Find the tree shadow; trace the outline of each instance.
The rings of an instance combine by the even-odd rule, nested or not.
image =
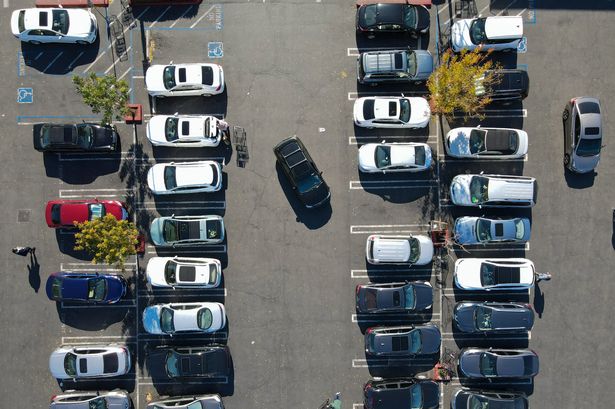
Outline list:
[[[129,212],[136,215],[136,224],[141,232],[147,232],[151,221],[155,215],[147,209],[145,203],[153,196],[147,187],[147,173],[153,163],[148,154],[144,152],[142,143],[137,143],[130,146],[128,150],[128,155],[122,162],[119,172],[120,180],[125,183],[126,196],[124,201]],[[135,124],[135,133],[137,128]]]
[[[70,256],[80,260],[89,261],[93,260],[93,256],[87,252],[83,250],[75,250],[76,240],[75,236],[76,230],[55,229],[56,239],[58,243],[59,249],[62,253]]]
[[[568,187],[575,189],[584,189],[592,187],[594,185],[595,177],[597,176],[597,172],[595,170],[589,173],[581,174],[575,173],[564,167],[564,177]]]

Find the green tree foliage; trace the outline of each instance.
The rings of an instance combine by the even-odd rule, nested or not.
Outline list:
[[[117,220],[113,215],[107,214],[104,217],[75,224],[80,230],[75,235],[76,241],[75,250],[82,250],[93,256],[93,263],[103,262],[110,265],[115,265],[123,269],[125,257],[136,253],[136,246],[138,242],[138,231],[134,223],[126,220]]]
[[[488,59],[490,52],[484,53],[477,49],[471,52],[465,51],[455,55],[450,49],[443,54],[441,64],[432,74],[428,80],[427,85],[430,95],[430,102],[432,113],[444,115],[450,117],[456,112],[462,112],[469,116],[480,116],[479,111],[491,102],[491,98],[483,96],[490,91],[492,86],[498,84],[501,80],[495,73],[486,71],[500,67]]]
[[[115,119],[119,120],[129,112],[127,105],[129,94],[129,87],[125,80],[117,80],[113,75],[98,76],[92,72],[87,77],[73,76],[73,82],[76,87],[76,91],[82,96],[85,104],[91,107],[94,114],[102,114],[102,125],[109,124]]]

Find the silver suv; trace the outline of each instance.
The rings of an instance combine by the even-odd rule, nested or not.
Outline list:
[[[570,100],[566,106],[562,115],[564,131],[564,153],[563,162],[565,167],[574,172],[579,173],[587,173],[593,171],[599,162],[602,143],[601,107],[598,99],[590,97],[578,97]]]
[[[90,409],[94,408],[117,409],[127,409],[131,407],[131,401],[128,392],[121,390],[115,390],[107,392],[97,392],[73,391],[53,396],[50,405],[50,409]]]
[[[523,176],[483,174],[481,171],[481,174],[463,174],[455,176],[452,181],[450,188],[451,199],[454,204],[459,206],[486,207],[531,207],[536,204],[538,187],[535,178]]]
[[[357,79],[359,83],[376,85],[380,83],[416,83],[424,81],[428,79],[434,69],[433,58],[430,52],[426,50],[387,50],[361,53],[357,61]]]

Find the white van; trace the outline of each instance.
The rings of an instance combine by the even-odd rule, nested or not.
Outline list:
[[[366,259],[371,264],[389,264],[424,265],[428,264],[432,261],[434,250],[433,243],[429,237],[421,235],[413,236],[409,235],[405,236],[392,236],[372,235],[368,237],[366,244]]]

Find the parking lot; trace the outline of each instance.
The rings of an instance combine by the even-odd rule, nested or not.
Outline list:
[[[455,0],[432,5],[430,33],[417,39],[383,35],[371,40],[356,34],[354,1],[221,1],[193,6],[137,7],[125,21],[119,1],[96,11],[100,38],[91,46],[37,46],[22,44],[10,35],[10,11],[34,5],[5,0],[0,19],[5,40],[0,46],[0,69],[7,85],[0,90],[4,105],[1,120],[5,147],[0,154],[4,195],[2,309],[4,378],[1,384],[0,407],[47,408],[49,397],[67,389],[128,389],[135,408],[144,408],[150,399],[165,395],[221,393],[226,408],[316,407],[340,390],[344,409],[363,407],[362,385],[371,377],[432,376],[433,362],[388,362],[365,358],[363,333],[371,326],[429,322],[441,328],[443,354],[468,346],[528,347],[540,355],[540,374],[531,382],[477,384],[455,377],[441,388],[441,408],[449,407],[451,394],[461,386],[490,390],[512,389],[528,393],[532,408],[608,406],[615,393],[603,384],[615,360],[610,353],[614,328],[609,300],[615,288],[609,270],[615,259],[615,194],[610,115],[615,85],[609,70],[615,60],[610,44],[615,28],[609,21],[615,7],[610,1],[475,0],[478,15],[523,15],[525,40],[518,53],[501,53],[494,56],[504,67],[527,69],[530,79],[530,95],[520,104],[489,106],[483,119],[435,118],[422,130],[369,130],[353,126],[352,107],[358,97],[369,95],[425,95],[425,87],[359,86],[356,80],[356,57],[368,49],[408,47],[429,49],[435,57],[446,47],[448,28],[455,19]],[[73,249],[74,235],[45,226],[44,203],[54,198],[92,198],[125,200],[139,227],[146,232],[152,219],[159,216],[216,214],[224,216],[227,239],[221,246],[165,252],[148,243],[144,255],[128,259],[124,273],[113,266],[91,264],[87,256]],[[32,125],[41,122],[66,123],[97,120],[75,91],[70,77],[91,72],[114,75],[129,82],[131,102],[143,104],[145,119],[142,125],[117,124],[122,149],[111,155],[42,154],[32,148]],[[532,238],[526,245],[454,246],[431,265],[406,268],[373,267],[365,261],[365,239],[371,234],[425,234],[432,219],[451,223],[457,216],[485,214],[493,216],[526,216],[532,220]],[[172,149],[151,146],[144,132],[152,114],[213,114],[246,131],[249,157],[244,167],[237,165],[237,152],[222,144],[217,148]],[[448,187],[455,174],[478,172],[533,176],[539,184],[538,203],[531,211],[470,210],[452,205]],[[537,285],[531,292],[499,293],[494,296],[454,289],[452,272],[455,259],[463,257],[524,257],[533,260],[538,271],[552,271],[554,280]],[[575,177],[562,167],[562,111],[569,98],[586,95],[598,97],[603,105],[604,150],[596,174]],[[212,342],[230,345],[233,365],[232,377],[197,383],[162,382],[152,377],[145,362],[146,352],[160,345],[201,345]],[[538,318],[528,336],[492,338],[461,336],[452,329],[453,304],[462,299],[531,302]],[[49,353],[61,344],[81,345],[123,343],[130,348],[135,365],[129,375],[102,380],[58,383],[48,372]],[[464,124],[524,129],[529,135],[529,155],[521,161],[463,161],[446,156],[442,142],[448,130]],[[166,338],[145,333],[140,315],[148,304],[172,302],[212,301],[225,303],[228,327],[214,335]],[[144,75],[148,65],[172,62],[217,62],[225,68],[226,93],[213,97],[182,97],[151,101],[145,88]],[[429,314],[390,316],[384,321],[355,313],[355,287],[358,283],[427,280],[434,286],[434,305]],[[119,272],[127,278],[130,288],[125,299],[110,307],[55,304],[47,299],[44,286],[50,273],[65,270]],[[331,205],[318,210],[304,210],[276,163],[271,147],[292,134],[301,137],[331,188]],[[220,258],[223,268],[223,286],[205,291],[153,291],[145,281],[144,270],[150,257],[176,255]],[[224,163],[224,189],[216,193],[154,197],[147,189],[145,174],[154,163],[208,159]],[[357,150],[364,143],[383,141],[428,142],[438,162],[429,173],[366,175],[357,171]],[[36,260],[14,256],[9,249],[18,245],[36,246]],[[124,49],[112,46],[122,37]]]

